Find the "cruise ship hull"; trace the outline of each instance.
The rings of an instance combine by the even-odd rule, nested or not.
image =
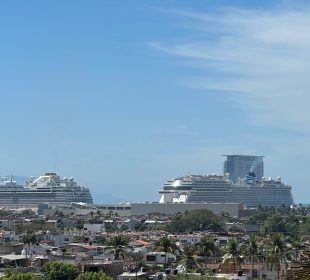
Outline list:
[[[291,191],[291,186],[284,185],[281,181],[271,180],[267,180],[259,182],[251,181],[250,183],[245,181],[237,184],[234,184],[224,176],[214,175],[204,176],[196,175],[191,175],[167,181],[164,186],[163,190],[158,191],[161,194],[160,203],[244,203],[249,208],[254,208],[259,206],[270,207],[279,207],[283,205],[291,206],[294,202]]]
[[[43,203],[52,206],[69,206],[72,202],[93,203],[92,197],[88,188],[79,186],[72,178],[68,179],[66,178],[62,179],[54,173],[46,173],[46,174],[33,181],[29,181],[26,186],[17,185],[12,179],[3,183],[0,187],[0,207],[5,207],[16,208],[27,207],[34,208]]]

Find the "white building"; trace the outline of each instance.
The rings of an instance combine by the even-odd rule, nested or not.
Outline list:
[[[181,246],[194,245],[200,242],[201,238],[201,236],[193,235],[178,235],[177,237],[176,244],[177,246]]]
[[[145,263],[148,265],[162,265],[177,261],[176,260],[176,255],[169,253],[165,254],[165,252],[150,252],[152,253],[147,253],[145,256]]]
[[[101,233],[105,232],[105,224],[103,223],[101,224],[84,224],[83,226],[83,230],[84,234],[90,234]]]

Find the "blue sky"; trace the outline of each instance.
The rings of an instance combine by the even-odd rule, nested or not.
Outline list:
[[[96,202],[133,201],[155,201],[159,199],[158,191],[166,179],[189,173],[204,174],[222,171],[223,154],[252,154],[265,155],[265,175],[275,177],[280,175],[286,183],[293,185],[296,202],[309,203],[308,173],[310,152],[309,141],[310,132],[309,95],[310,82],[308,76],[310,65],[310,5],[305,1],[74,1],[4,1],[0,2],[0,81],[1,107],[0,174],[32,175],[37,176],[46,171],[54,171],[63,176],[73,176],[84,185],[91,187]]]

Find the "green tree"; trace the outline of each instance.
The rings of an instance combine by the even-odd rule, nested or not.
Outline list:
[[[223,263],[233,263],[234,273],[236,273],[236,265],[241,263],[243,260],[241,256],[241,248],[236,238],[232,238],[228,240],[226,248],[226,253],[223,258]]]
[[[197,268],[197,263],[194,257],[196,251],[194,250],[197,249],[193,246],[185,246],[181,252],[180,259],[181,257],[181,263],[185,265],[187,271],[188,270],[192,270],[196,268]]]
[[[120,229],[122,230],[120,231],[124,231],[123,232],[128,230],[128,226],[126,224],[122,224]]]
[[[89,237],[85,235],[76,235],[73,240],[75,241],[73,242],[81,243],[85,243],[85,244],[89,242]]]
[[[187,211],[183,214],[178,214],[173,217],[170,224],[167,226],[167,230],[171,232],[185,232],[196,231],[213,230],[217,230],[215,231],[221,230],[222,219],[211,211],[206,209],[196,209],[198,210]]]
[[[184,222],[183,218],[183,214],[179,213],[177,213],[171,220],[170,224],[166,226],[167,231],[172,232],[185,232],[187,228],[185,223]]]
[[[75,279],[78,280],[113,280],[113,278],[109,276],[108,276],[103,272],[86,272],[81,274]]]
[[[49,230],[50,232],[55,231],[55,227],[52,225],[47,223],[43,220],[35,220],[28,224],[24,224],[22,228],[23,232],[31,233],[39,231],[44,231]]]
[[[124,259],[128,250],[130,249],[129,242],[128,238],[126,236],[122,235],[116,235],[111,238],[108,243],[108,248],[107,246],[106,250],[112,250],[112,251],[114,254],[114,259],[117,260]]]
[[[79,273],[78,271],[73,265],[64,263],[59,261],[54,261],[56,262],[49,262],[43,265],[42,270],[44,277],[45,280],[75,280]]]
[[[95,239],[96,244],[101,245],[105,245],[107,241],[107,238],[103,235],[97,235],[96,234]]]
[[[206,263],[207,258],[212,256],[216,253],[217,249],[214,243],[214,240],[206,236],[203,236],[199,242],[197,243],[195,247],[196,247],[197,254],[201,256],[204,256]]]
[[[111,233],[116,231],[116,228],[113,223],[107,222],[105,224],[105,229],[107,233]]]
[[[40,280],[40,277],[32,273],[14,273],[7,276],[3,277],[0,278],[2,280]]]
[[[249,219],[248,223],[251,224],[262,224],[267,218],[273,214],[274,214],[274,209],[270,208],[266,208],[261,206],[258,206],[257,210],[254,213]]]
[[[144,222],[146,221],[144,220],[142,220],[136,224],[134,228],[135,231],[144,231],[148,228],[147,227]]]
[[[267,229],[267,233],[278,232],[282,232],[282,233],[286,232],[287,225],[285,221],[281,215],[277,214],[272,214],[274,215],[270,215],[266,220],[263,225],[263,228]]]
[[[306,221],[307,208],[300,206],[296,209],[295,208],[291,209],[287,206],[283,205],[276,209],[259,207],[255,213],[249,218],[248,223],[251,224],[257,224],[261,225],[261,234],[266,235],[276,232],[280,232],[286,235],[293,236],[299,233],[300,229],[300,223]]]
[[[57,209],[56,210],[54,213],[54,216],[59,218],[63,218],[65,216],[63,212],[61,210]]]
[[[84,220],[81,219],[77,219],[75,223],[76,228],[79,229],[83,229],[84,224]]]
[[[250,258],[250,260],[252,267],[252,274],[253,276],[254,267],[254,263],[255,259],[258,260],[259,250],[259,242],[257,236],[254,234],[250,234],[249,238],[246,243],[245,246],[244,250],[246,257]]]
[[[159,241],[159,242],[156,248],[158,250],[162,250],[165,254],[165,266],[167,262],[167,253],[175,253],[177,251],[177,247],[174,240],[173,240],[167,236],[163,236]]]
[[[12,216],[13,212],[9,210],[1,209],[0,210],[0,217],[8,217]]]
[[[35,234],[30,232],[27,233],[22,236],[23,243],[28,245],[27,251],[28,255],[30,251],[30,245],[34,245],[37,241],[37,238]]]
[[[285,242],[282,234],[278,233],[274,233],[270,236],[269,243],[269,250],[267,260],[270,265],[271,265],[270,269],[272,270],[273,266],[275,266],[276,270],[278,271],[278,279],[281,268],[281,261],[284,256],[285,248]]]
[[[22,210],[20,213],[21,218],[22,217],[26,217],[26,218],[30,217],[34,217],[37,216],[36,212],[31,209],[24,209],[26,210]]]
[[[95,215],[98,217],[101,217],[102,215],[102,213],[100,209],[97,209],[96,213],[95,211]]]
[[[300,230],[302,234],[304,234],[309,235],[310,233],[310,219],[308,216],[302,223],[300,226]]]
[[[303,239],[302,235],[299,235],[297,234],[289,238],[289,242],[287,245],[287,252],[288,256],[287,258],[291,260],[289,261],[297,261],[300,254],[303,250],[302,249],[304,245],[303,243]]]

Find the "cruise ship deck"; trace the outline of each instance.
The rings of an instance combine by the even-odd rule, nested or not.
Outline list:
[[[74,178],[66,178],[68,177],[61,178],[55,173],[46,173],[36,179],[31,178],[29,181],[25,182],[25,186],[19,185],[12,178],[8,179],[4,177],[0,185],[0,207],[17,208],[25,207],[36,208],[39,204],[44,203],[53,206],[68,206],[73,202],[94,203],[91,195],[89,189],[78,185]]]

